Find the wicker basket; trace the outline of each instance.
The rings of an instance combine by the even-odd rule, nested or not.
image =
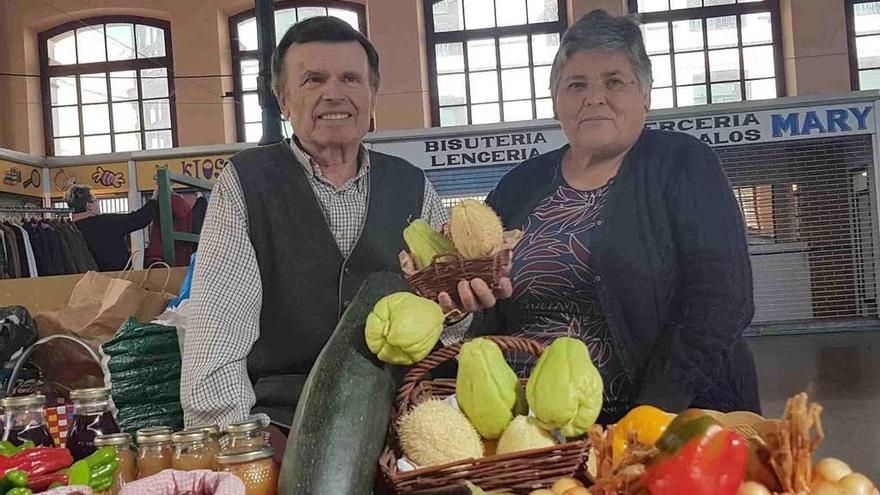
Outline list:
[[[545,448],[459,461],[447,464],[425,467],[403,473],[397,469],[397,460],[402,454],[398,441],[396,429],[397,420],[414,405],[430,397],[445,398],[455,393],[455,380],[447,379],[424,380],[431,370],[458,355],[461,343],[435,351],[408,371],[398,394],[396,407],[392,414],[391,423],[385,446],[379,460],[384,482],[392,493],[399,494],[457,486],[467,480],[486,490],[509,490],[519,493],[525,493],[538,488],[548,488],[557,479],[581,474],[586,461],[589,442],[585,438]],[[533,340],[515,337],[487,337],[506,351],[514,350],[540,356],[545,346]]]
[[[441,292],[446,292],[456,304],[460,304],[457,286],[461,280],[481,279],[490,287],[494,286],[505,273],[512,256],[512,249],[504,249],[490,257],[474,259],[465,259],[455,254],[437,255],[430,265],[406,277],[417,294],[422,297],[435,300]]]

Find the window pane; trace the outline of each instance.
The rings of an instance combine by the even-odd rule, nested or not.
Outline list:
[[[866,36],[856,38],[856,51],[858,59],[858,68],[875,68],[880,67],[880,36]]]
[[[554,116],[552,100],[548,98],[536,100],[536,118],[553,118]]]
[[[744,45],[750,45],[772,43],[773,39],[772,30],[771,17],[769,12],[741,15],[742,31],[742,40]]]
[[[258,49],[256,18],[252,18],[247,20],[243,21],[238,24],[238,48],[243,51],[256,50]]]
[[[684,106],[703,105],[707,103],[706,87],[703,85],[698,86],[692,86],[678,87],[677,90],[678,106],[680,107]]]
[[[152,26],[140,25],[136,25],[137,53],[138,58],[161,57],[165,56],[165,37],[164,30]]]
[[[694,52],[696,53],[675,54],[675,66],[676,80],[677,84],[681,85],[705,82],[705,60],[703,52]]]
[[[171,128],[170,107],[168,100],[152,100],[143,102],[144,122],[144,129],[150,129]],[[148,149],[152,149],[148,144]]]
[[[140,133],[128,133],[126,134],[118,134],[114,135],[115,148],[117,152],[141,150],[141,137]]]
[[[867,3],[854,4],[854,26],[856,35],[872,34],[880,32],[880,2],[871,2]]]
[[[679,9],[694,8],[701,7],[701,0],[670,0],[670,5],[671,9]]]
[[[869,70],[859,71],[859,87],[861,90],[876,89],[880,88],[880,70],[875,69]]]
[[[464,66],[463,43],[448,43],[446,44],[438,44],[435,48],[437,70],[438,74],[464,72]]]
[[[75,75],[67,77],[54,77],[50,78],[50,100],[52,105],[72,105],[78,103]]]
[[[532,41],[533,65],[552,64],[559,47],[559,33],[551,33],[549,34],[540,34],[532,36]]]
[[[726,50],[717,50],[709,51],[710,77],[710,81],[727,81],[740,79],[739,54],[739,49],[728,49]]]
[[[94,74],[83,74],[80,78],[81,101],[84,103],[99,103],[108,101],[106,73],[96,73]]]
[[[140,115],[138,102],[134,101],[130,102],[116,103],[112,104],[113,116],[113,131],[118,132],[135,131],[140,129]]]
[[[82,107],[83,127],[83,134],[98,134],[110,132],[109,108],[107,104],[98,104],[96,105],[85,105]]]
[[[466,103],[466,86],[464,73],[455,75],[448,75],[438,76],[438,99],[440,105],[453,105]]]
[[[111,96],[113,101],[133,100],[138,98],[136,71],[121,71],[110,73]]]
[[[653,89],[651,95],[651,100],[650,109],[656,109],[671,108],[674,106],[673,101],[673,88],[663,88],[661,89]]]
[[[498,2],[499,9],[497,12],[497,26],[505,26],[522,25],[527,24],[527,16],[525,0],[504,0],[503,4]]]
[[[468,55],[468,71],[492,69],[496,67],[497,63],[496,58],[495,43],[495,39],[484,39],[478,40],[468,41],[467,45]]]
[[[145,149],[156,149],[169,148],[173,147],[172,134],[170,130],[163,131],[147,132],[145,136],[147,145]]]
[[[502,70],[502,94],[504,100],[516,100],[530,98],[532,97],[530,73],[529,68],[523,68],[519,69],[514,69]],[[506,113],[504,118],[507,120]]]
[[[742,100],[741,87],[740,82],[734,82],[732,83],[727,83],[713,84],[711,87],[713,104],[714,103],[737,102]]]
[[[673,36],[674,48],[676,52],[693,50],[703,48],[703,43],[702,20],[686,20],[672,23],[673,29]]]
[[[533,118],[532,109],[532,104],[530,100],[526,101],[508,102],[504,102],[504,120],[507,122],[513,121],[530,120]]]
[[[653,86],[661,87],[672,85],[671,66],[671,59],[670,55],[656,55],[650,57],[652,66]]]
[[[275,11],[275,41],[277,45],[288,29],[294,25],[297,21],[295,8],[292,8]],[[256,33],[255,29],[253,33]]]
[[[458,106],[456,107],[446,107],[440,108],[440,125],[443,126],[467,125],[467,106]]]
[[[772,99],[777,97],[776,84],[776,80],[772,78],[770,79],[752,81],[746,81],[746,98],[749,100]]]
[[[297,10],[299,21],[301,21],[309,18],[327,16],[327,11],[325,7],[298,7]]]
[[[500,122],[500,111],[498,103],[490,103],[492,104],[475,105],[471,107],[472,123],[477,124],[495,123]]]
[[[708,44],[709,48],[717,48],[736,47],[738,44],[738,40],[736,20],[736,16],[719,17],[707,19],[707,30]]]
[[[76,56],[75,33],[73,30],[58,35],[48,40],[47,43],[49,65],[60,65],[77,64]]]
[[[704,6],[708,7],[711,6],[723,5],[732,4],[736,3],[737,0],[704,0]]]
[[[262,122],[262,110],[259,103],[259,98],[257,94],[245,94],[243,97],[243,113],[245,122]]]
[[[433,19],[435,32],[443,32],[464,30],[463,0],[442,0],[433,4]]]
[[[489,102],[498,100],[498,83],[496,71],[469,73],[470,85],[470,103],[476,103]]]
[[[241,60],[240,65],[242,90],[246,91],[257,90],[257,77],[259,70],[259,64],[258,60],[250,59]]]
[[[773,77],[775,73],[773,46],[769,46],[751,47],[743,49],[743,58],[746,78],[750,79],[768,77]]]
[[[466,29],[475,29],[495,27],[495,9],[493,0],[464,0],[464,12]]]
[[[256,123],[252,123],[246,124],[245,129],[245,142],[259,142],[262,136],[262,125],[261,121]]]
[[[107,40],[108,60],[112,61],[121,60],[130,60],[135,58],[135,45],[133,24],[108,24],[106,28],[107,30]]]
[[[167,97],[169,95],[167,75],[167,69],[163,68],[158,68],[154,69],[145,69],[140,71],[142,91],[142,98],[146,99],[153,98]]]
[[[60,107],[52,109],[53,136],[71,136],[79,134],[79,115],[77,107]]]
[[[529,23],[551,22],[555,22],[559,20],[558,3],[554,0],[528,0],[527,3],[529,18]]]
[[[56,156],[66,156],[79,155],[81,154],[80,143],[80,139],[77,137],[71,138],[54,139],[54,151]]]
[[[550,85],[550,80],[551,66],[543,66],[533,68],[534,80],[534,84],[536,97],[547,97],[551,96]]]
[[[78,63],[82,64],[85,63],[102,62],[106,61],[105,44],[104,29],[103,25],[98,25],[94,26],[90,26],[77,29],[77,41]]]
[[[642,26],[643,36],[646,47],[647,54],[669,53],[669,24],[665,22],[646,24]]]
[[[345,21],[355,29],[360,30],[359,20],[357,12],[350,10],[346,9],[332,8],[328,8],[328,15],[339,18]]]
[[[111,139],[110,135],[101,135],[97,136],[86,136],[84,139],[84,154],[91,154],[108,153],[112,151],[111,146]]]
[[[525,67],[529,66],[528,39],[525,35],[518,37],[499,38],[500,60],[502,68],[519,67]]]
[[[639,12],[649,12],[664,11],[669,9],[669,4],[668,0],[638,0],[637,8]]]

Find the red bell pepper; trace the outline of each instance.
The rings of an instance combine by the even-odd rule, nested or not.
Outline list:
[[[11,470],[17,469],[27,472],[29,476],[37,476],[54,472],[70,466],[73,462],[70,451],[64,448],[52,448],[38,447],[22,451],[10,457],[4,457],[0,456],[0,473],[4,474]]]
[[[735,495],[745,478],[748,455],[748,449],[745,439],[738,433],[721,427],[713,418],[692,411],[688,411],[676,418],[656,444],[661,454],[657,461],[649,467],[642,480],[651,495]]]
[[[62,485],[67,485],[68,481],[68,477],[67,473],[55,472],[47,474],[32,477],[28,480],[27,487],[37,493],[48,490],[53,483],[59,483]]]

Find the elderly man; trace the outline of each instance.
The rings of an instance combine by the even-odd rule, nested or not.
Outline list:
[[[286,428],[292,419],[302,385],[314,361],[336,326],[339,317],[369,273],[383,270],[400,271],[398,254],[404,247],[402,231],[412,219],[423,218],[437,226],[447,219],[437,194],[421,170],[399,158],[365,150],[362,144],[375,108],[380,80],[377,51],[363,35],[338,18],[318,17],[296,24],[283,36],[272,58],[273,87],[285,117],[293,124],[295,137],[277,144],[243,151],[233,157],[214,190],[204,223],[192,291],[192,315],[184,343],[181,397],[187,425],[230,423],[255,413],[268,415],[272,423]],[[497,297],[508,297],[511,291],[509,280],[492,289],[478,279],[458,285],[465,312],[494,305]],[[448,309],[452,303],[445,293],[440,301]]]

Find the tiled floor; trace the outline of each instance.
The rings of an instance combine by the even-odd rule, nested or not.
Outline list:
[[[880,482],[880,331],[787,336],[753,337],[748,339],[754,354],[759,377],[763,410],[765,417],[780,417],[787,398],[801,391],[809,392],[811,398],[824,406],[825,411],[822,417],[827,437],[819,452],[819,457],[833,456],[846,460],[851,466],[876,482]]]

